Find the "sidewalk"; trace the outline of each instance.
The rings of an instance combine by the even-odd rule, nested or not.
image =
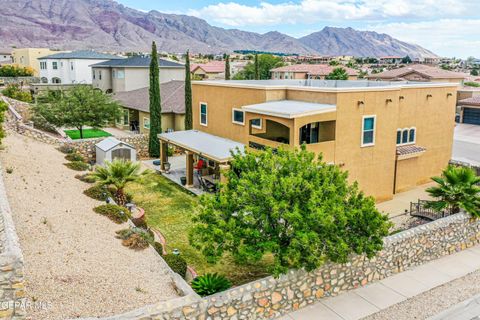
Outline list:
[[[441,285],[462,277],[480,268],[480,245],[434,261],[360,288],[346,292],[337,296],[323,299],[315,304],[283,316],[278,320],[305,320],[309,319],[342,320],[353,320],[365,317]]]

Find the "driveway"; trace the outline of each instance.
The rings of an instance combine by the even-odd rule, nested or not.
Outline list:
[[[467,162],[471,164],[471,165],[480,166],[480,125],[457,124],[455,128],[453,148],[452,159],[458,161]]]

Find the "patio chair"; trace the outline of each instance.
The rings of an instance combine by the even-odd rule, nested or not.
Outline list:
[[[199,173],[198,177],[200,184],[200,185],[204,191],[213,193],[217,191],[217,189],[216,185],[202,178],[202,177]]]

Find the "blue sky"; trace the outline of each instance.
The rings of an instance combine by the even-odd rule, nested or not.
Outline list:
[[[383,32],[402,40],[419,44],[442,56],[457,57],[480,56],[480,0],[317,0],[209,0],[117,0],[128,7],[146,11],[155,10],[162,12],[193,15],[204,19],[212,25],[228,28],[235,28],[262,33],[274,30],[298,37],[320,30],[325,26],[352,27],[356,29]]]

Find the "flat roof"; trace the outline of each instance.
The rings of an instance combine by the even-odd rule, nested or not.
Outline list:
[[[329,112],[336,111],[336,105],[330,104],[323,104],[292,100],[281,100],[279,101],[271,101],[263,103],[244,106],[243,105],[242,109],[248,112],[267,115],[290,119],[295,118]]]
[[[234,141],[200,131],[196,130],[188,130],[186,131],[178,131],[158,134],[158,138],[162,140],[198,154],[215,161],[223,163],[232,159],[231,153],[238,149],[243,152],[245,148],[245,145]]]
[[[396,90],[404,88],[455,87],[459,87],[459,83],[427,82],[403,81],[380,81],[358,80],[326,80],[303,79],[299,80],[214,80],[192,81],[193,84],[198,85],[221,86],[228,87],[249,88],[271,90],[285,89],[328,92],[350,92],[373,91],[379,91]]]

